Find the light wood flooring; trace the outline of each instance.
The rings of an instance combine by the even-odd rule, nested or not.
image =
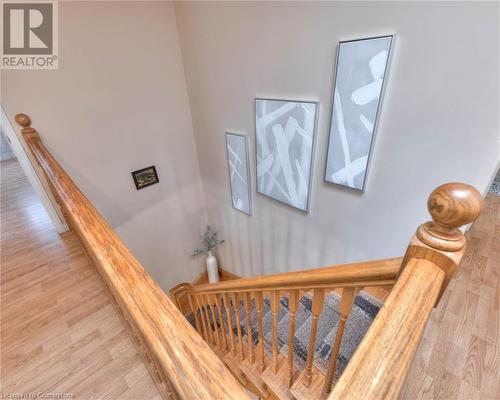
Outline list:
[[[31,393],[66,394],[63,398],[86,399],[160,399],[159,394],[142,361],[105,293],[98,276],[73,233],[58,235],[16,160],[1,161],[1,398],[11,398],[15,395]]]
[[[401,398],[410,400],[423,399],[500,399],[500,307],[500,197],[489,194],[486,199],[484,210],[468,234],[468,246],[458,271],[444,295],[439,305],[432,313],[403,389]]]

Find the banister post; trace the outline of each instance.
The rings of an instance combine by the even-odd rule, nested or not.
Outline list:
[[[466,238],[458,228],[475,220],[482,210],[482,197],[476,189],[463,183],[449,183],[438,187],[429,195],[428,208],[433,220],[420,226],[411,241],[400,269],[400,274],[389,295],[327,400],[352,399],[394,399],[398,397],[430,315],[456,269],[464,252]]]
[[[19,125],[23,127],[21,130],[23,137],[26,141],[33,139],[41,138],[40,137],[38,133],[35,129],[31,127],[31,120],[29,116],[25,114],[21,113],[15,115],[15,120]]]
[[[436,306],[449,282],[454,275],[464,253],[466,241],[465,236],[459,228],[473,222],[479,215],[483,206],[483,200],[481,194],[472,186],[462,183],[446,183],[433,190],[428,198],[427,207],[433,220],[419,226],[414,236],[410,242],[402,264],[401,273],[411,258],[424,259],[431,261],[445,272],[445,278]]]

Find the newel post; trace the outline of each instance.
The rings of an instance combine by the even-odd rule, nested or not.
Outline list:
[[[465,236],[459,228],[473,222],[479,215],[483,206],[483,200],[481,194],[472,186],[462,183],[446,183],[433,190],[428,199],[427,206],[433,220],[419,226],[407,249],[400,273],[411,258],[424,259],[431,261],[445,272],[445,278],[437,303],[441,297],[449,282],[454,275],[464,253],[466,241]]]
[[[27,141],[34,139],[40,138],[38,133],[35,129],[31,127],[31,120],[29,116],[25,114],[21,113],[15,115],[15,120],[19,125],[23,127],[21,130],[24,139]]]

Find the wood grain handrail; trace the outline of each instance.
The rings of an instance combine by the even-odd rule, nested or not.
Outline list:
[[[155,282],[96,209],[78,188],[46,148],[35,129],[31,128],[31,120],[26,114],[17,114],[16,121],[23,127],[22,133],[29,149],[46,176],[49,185],[71,228],[77,234],[95,265],[130,330],[134,340],[160,390],[165,397],[187,399],[248,399],[246,392],[210,347],[196,332],[182,314]]]
[[[360,262],[321,268],[247,278],[242,278],[214,283],[194,285],[190,288],[190,292],[194,294],[236,292],[246,292],[258,290],[283,290],[343,287],[384,286],[393,285],[398,277],[403,257],[385,259],[365,262]]]
[[[449,183],[436,188],[429,197],[428,207],[433,220],[420,226],[410,243],[404,258],[395,258],[244,279],[237,279],[218,283],[179,287],[178,292],[187,294],[189,310],[194,313],[198,331],[214,346],[227,345],[227,339],[218,335],[216,310],[222,322],[220,297],[228,314],[232,306],[241,308],[240,295],[244,297],[246,319],[250,321],[250,304],[252,294],[257,308],[260,346],[254,350],[249,340],[249,359],[258,358],[263,369],[262,295],[264,291],[287,292],[291,314],[288,343],[293,343],[295,306],[302,290],[314,289],[319,295],[314,303],[317,309],[321,308],[324,288],[342,287],[341,319],[345,325],[356,290],[366,286],[394,285],[390,294],[330,395],[327,399],[394,399],[398,396],[430,314],[457,269],[464,252],[465,238],[459,227],[474,221],[482,210],[482,197],[472,186],[459,183]],[[175,399],[248,399],[247,393],[206,342],[194,330],[182,314],[150,276],[103,218],[46,149],[28,116],[19,113],[15,120],[23,126],[22,134],[32,155],[40,166],[69,225],[78,236],[101,276],[154,380],[165,397]],[[293,346],[286,367],[287,387],[292,383]],[[335,338],[335,352],[341,347],[342,333]],[[329,393],[331,384],[326,380],[322,395]],[[333,379],[334,362],[329,368]],[[231,328],[231,319],[229,313],[226,320]],[[231,351],[235,353],[236,347],[230,342]],[[229,329],[229,341],[235,331]],[[241,332],[237,332],[241,344]]]
[[[420,226],[408,247],[399,278],[364,338],[329,396],[327,400],[348,399],[370,399],[375,400],[397,399],[417,348],[430,314],[450,280],[456,271],[465,250],[465,238],[459,227],[474,221],[481,212],[483,201],[479,192],[471,186],[460,183],[448,183],[437,188],[429,195],[428,208],[433,220]]]
[[[396,399],[400,391],[427,322],[443,284],[445,275],[444,271],[430,261],[411,258],[371,326],[339,380],[334,387],[329,399],[370,399],[375,400]]]

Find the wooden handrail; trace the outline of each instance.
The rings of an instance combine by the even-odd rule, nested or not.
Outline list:
[[[188,289],[194,294],[236,292],[248,292],[258,290],[281,290],[341,287],[354,287],[387,286],[395,283],[400,271],[403,257],[385,259],[365,262],[360,262],[321,268],[247,278],[236,279],[210,284],[204,284],[194,285]]]
[[[289,342],[290,346],[283,375],[287,388],[293,384],[293,352],[294,317],[301,291],[313,289],[316,297],[314,313],[319,314],[325,289],[342,287],[341,318],[332,351],[337,354],[342,342],[342,331],[351,309],[356,291],[364,287],[394,285],[393,289],[330,395],[327,399],[394,399],[398,396],[429,316],[456,270],[464,252],[465,238],[459,227],[474,221],[482,209],[482,196],[469,185],[457,183],[444,184],[431,193],[427,204],[433,220],[420,226],[411,241],[404,258],[396,258],[221,282],[216,284],[184,285],[177,287],[174,294],[188,296],[186,306],[194,315],[199,336],[180,312],[144,269],[120,239],[47,150],[25,114],[17,114],[16,121],[23,126],[22,133],[28,147],[47,178],[48,183],[70,226],[80,239],[101,276],[153,378],[164,396],[173,399],[248,399],[246,392],[204,340],[235,353],[234,332],[232,328],[231,307],[237,313],[244,311],[249,326],[251,301],[256,301],[259,345],[255,350],[249,335],[247,357],[252,363],[259,362],[260,370],[264,368],[262,313],[263,292],[274,292],[273,341],[277,338],[276,306],[280,293],[287,292],[290,312]],[[331,360],[323,391],[323,397],[330,391],[336,360]],[[222,308],[226,313],[229,337],[219,335],[217,317],[223,330]],[[274,369],[279,370],[277,348],[273,342]],[[237,326],[239,353],[243,358],[242,335]],[[311,373],[312,361],[308,359],[306,375]],[[243,311],[240,299],[245,299]],[[311,340],[309,351],[315,346]]]
[[[31,128],[31,120],[26,114],[17,114],[16,121],[23,127],[22,133],[33,156],[42,169],[49,183],[50,187],[70,226],[80,239],[101,276],[130,331],[131,335],[135,342],[163,396],[170,398],[193,399],[248,399],[246,392],[218,357],[196,332],[182,314],[150,276],[105,220],[78,188],[45,147],[35,129]]]
[[[334,387],[330,399],[396,399],[399,393],[428,319],[443,283],[445,274],[442,270],[430,261],[424,260],[411,259],[357,350],[340,379]]]
[[[433,220],[420,226],[410,243],[403,264],[401,274],[387,299],[330,395],[329,400],[338,399],[397,399],[428,319],[432,310],[458,266],[463,255],[465,247],[465,237],[458,227],[473,222],[482,210],[482,198],[479,192],[471,186],[459,183],[451,183],[440,186],[431,193],[428,202],[428,208]]]

